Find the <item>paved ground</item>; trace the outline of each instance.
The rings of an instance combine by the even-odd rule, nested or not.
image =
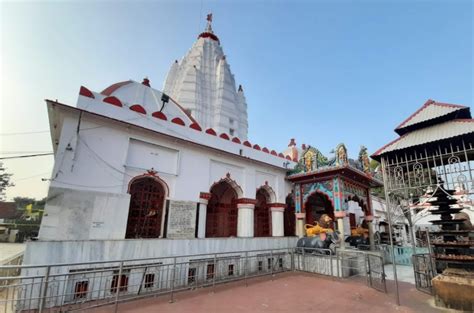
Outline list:
[[[26,247],[26,244],[18,243],[0,243],[0,265],[17,255],[24,252]]]
[[[304,273],[284,273],[276,276],[273,281],[268,276],[250,280],[248,288],[243,281],[217,286],[214,294],[210,288],[182,292],[176,294],[174,303],[168,303],[169,295],[123,303],[119,305],[119,312],[154,312],[167,313],[190,312],[196,313],[205,312],[223,312],[227,313],[254,312],[293,312],[350,313],[355,312],[377,313],[448,312],[432,307],[429,302],[431,297],[416,290],[413,285],[401,282],[400,285],[402,306],[397,307],[393,294],[393,282],[389,281],[389,294],[382,293],[367,287],[364,282],[349,280],[332,279],[328,277]],[[113,307],[102,307],[91,312],[113,312]]]

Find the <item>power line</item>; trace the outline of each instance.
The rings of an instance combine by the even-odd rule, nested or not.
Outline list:
[[[41,131],[35,131],[25,132],[9,133],[0,133],[0,136],[8,136],[21,135],[34,134],[47,133],[51,132],[48,130],[45,130]]]
[[[49,153],[36,154],[24,155],[19,156],[5,157],[0,157],[0,160],[13,159],[25,158],[38,157],[50,155],[52,155],[55,153],[51,152]]]
[[[35,154],[48,153],[52,153],[52,151],[47,150],[43,150],[41,151],[0,151],[0,155],[9,154]]]

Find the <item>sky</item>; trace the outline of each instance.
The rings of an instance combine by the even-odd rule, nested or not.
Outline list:
[[[396,137],[393,129],[429,99],[472,107],[474,86],[473,71],[473,2],[467,0],[423,1],[419,0],[303,1],[92,1],[0,1],[0,157],[52,151],[45,98],[75,106],[80,85],[98,92],[115,82],[131,79],[138,81],[148,76],[152,86],[161,90],[168,70],[173,61],[184,56],[205,26],[206,13],[213,12],[213,30],[218,35],[237,83],[243,85],[248,105],[249,141],[280,151],[286,148],[291,137],[299,144],[313,145],[326,155],[339,143],[346,143],[350,157],[357,158],[361,144],[371,153]],[[53,156],[3,161],[16,186],[7,189],[7,197],[24,196],[41,198],[47,195],[48,182],[41,180],[50,176],[54,160]]]

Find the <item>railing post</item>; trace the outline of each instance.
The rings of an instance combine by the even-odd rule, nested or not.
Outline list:
[[[274,251],[270,250],[270,256],[271,272],[271,280],[273,281],[274,274],[273,271],[273,252]]]
[[[213,274],[213,283],[212,281],[213,292],[215,292],[215,282],[217,274],[217,254],[214,254],[214,261],[213,265],[214,263]]]
[[[171,293],[169,303],[173,303],[174,301],[174,287],[175,281],[176,263],[176,257],[174,257],[173,260],[172,274],[171,283]]]
[[[302,267],[303,273],[306,269],[305,260],[305,249],[303,246],[302,251]]]
[[[118,309],[118,302],[121,285],[122,281],[123,265],[123,261],[121,262],[120,263],[118,278],[118,281],[116,289],[115,302],[114,312],[116,313]]]
[[[244,271],[245,283],[246,287],[248,287],[248,283],[247,279],[248,273],[248,251],[246,251],[245,254]]]
[[[46,300],[47,294],[48,284],[50,272],[50,266],[47,266],[46,271],[44,278],[44,281],[42,285],[41,295],[40,296],[39,313],[42,313],[44,308],[46,304]]]
[[[293,249],[291,250],[290,251],[291,265],[291,269],[292,271],[296,271],[295,262],[295,254]]]

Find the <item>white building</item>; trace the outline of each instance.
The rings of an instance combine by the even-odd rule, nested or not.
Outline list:
[[[295,244],[295,237],[284,238],[284,224],[295,216],[285,212],[287,198],[291,193],[292,185],[285,180],[287,170],[297,164],[282,154],[247,140],[247,117],[245,99],[241,88],[236,92],[234,80],[217,38],[213,33],[209,22],[206,32],[201,34],[188,55],[170,70],[165,85],[171,97],[151,87],[150,80],[118,82],[97,93],[81,86],[76,107],[47,100],[51,134],[55,155],[55,163],[38,242],[29,242],[24,264],[92,261],[108,259],[141,258],[192,253],[287,247]],[[118,248],[105,252],[99,248],[112,244]],[[192,70],[199,72],[200,78],[192,80]],[[83,248],[81,254],[73,253],[79,246]],[[130,243],[134,248],[131,256]],[[191,94],[200,95],[194,99]]]

